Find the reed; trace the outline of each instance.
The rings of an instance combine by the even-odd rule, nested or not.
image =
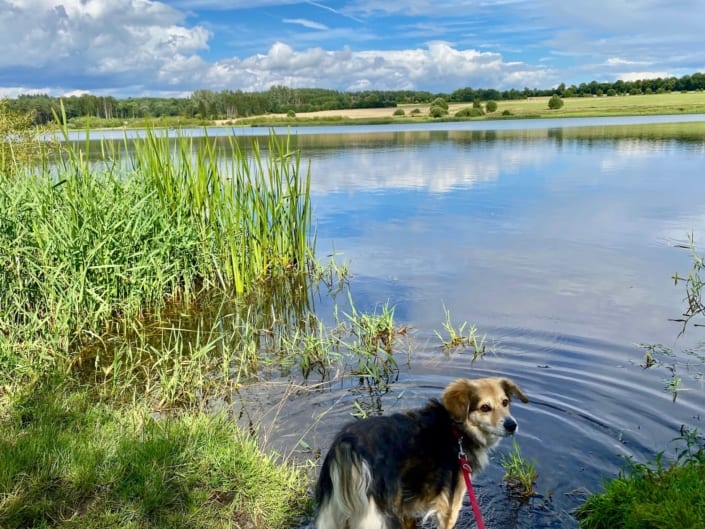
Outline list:
[[[144,137],[128,149],[127,144],[100,143],[99,152],[92,152],[89,132],[81,146],[65,141],[60,157],[6,172],[0,195],[0,345],[3,379],[10,380],[55,367],[66,369],[77,364],[86,349],[126,333],[140,318],[154,317],[171,304],[191,304],[205,291],[216,289],[228,297],[245,298],[250,291],[305,273],[313,255],[309,193],[310,171],[301,172],[300,154],[292,149],[288,140],[270,136],[266,151],[255,142],[248,153],[232,137],[221,143],[209,138],[198,142],[180,134],[175,139],[149,129]]]

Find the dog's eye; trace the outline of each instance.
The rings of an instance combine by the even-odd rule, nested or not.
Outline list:
[[[505,407],[507,407],[509,404],[509,399],[504,399],[502,402],[502,406]]]
[[[491,406],[487,404],[483,404],[480,408],[481,411],[485,413],[490,412],[492,408],[491,407]]]

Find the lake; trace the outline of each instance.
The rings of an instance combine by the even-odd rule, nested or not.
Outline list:
[[[520,426],[516,438],[525,458],[536,461],[540,497],[523,504],[509,497],[502,483],[501,455],[511,449],[511,441],[504,441],[475,485],[488,528],[577,528],[570,512],[623,466],[625,456],[644,462],[661,450],[672,456],[681,424],[701,428],[705,397],[701,362],[683,351],[704,341],[705,331],[691,328],[679,338],[680,324],[673,322],[685,308],[683,286],[673,286],[672,274],[690,271],[690,253],[673,246],[687,242],[690,233],[705,241],[705,127],[653,123],[631,126],[591,121],[589,127],[533,121],[476,130],[467,127],[336,129],[334,133],[309,129],[295,138],[306,160],[310,160],[318,256],[324,262],[328,253],[350,266],[349,292],[358,310],[373,312],[386,303],[394,307],[396,324],[409,326],[409,336],[397,350],[401,367],[398,380],[382,393],[344,377],[321,383],[283,376],[244,388],[242,402],[235,405],[237,414],[261,424],[267,446],[304,459],[325,451],[335,432],[359,410],[388,413],[422,405],[456,377],[508,376],[519,383],[531,402],[512,406]],[[456,328],[466,321],[487,337],[491,353],[473,362],[468,350],[445,354],[435,331],[442,332],[447,310]],[[660,367],[641,368],[646,350],[638,344],[662,344],[677,353]],[[347,293],[334,297],[323,294],[315,301],[318,317],[331,322],[335,304],[346,311]],[[676,400],[666,388],[673,369],[682,379]],[[457,527],[475,527],[467,504]]]

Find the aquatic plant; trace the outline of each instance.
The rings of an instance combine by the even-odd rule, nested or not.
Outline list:
[[[353,374],[362,378],[368,378],[376,384],[388,384],[398,372],[398,364],[394,354],[393,346],[397,336],[405,335],[407,331],[406,327],[396,327],[394,321],[394,308],[387,303],[377,308],[371,314],[358,311],[349,295],[350,313],[344,313],[347,320],[347,332],[352,340],[344,343],[347,353],[357,363]]]
[[[463,322],[456,328],[452,322],[449,310],[444,305],[445,320],[442,325],[447,335],[446,337],[436,330],[435,333],[441,342],[446,353],[448,353],[452,350],[462,348],[472,348],[473,354],[473,361],[482,356],[486,353],[486,336],[478,336],[476,327],[473,325],[468,326],[468,322]]]
[[[677,247],[690,249],[692,258],[692,267],[687,277],[675,273],[673,277],[675,284],[684,283],[686,288],[686,298],[687,306],[681,318],[673,320],[683,323],[681,334],[685,332],[688,324],[695,318],[705,315],[705,303],[702,296],[704,283],[702,275],[705,270],[705,258],[697,252],[694,236],[691,232],[689,236],[689,243],[686,245],[677,245]],[[692,324],[697,327],[703,327],[705,324],[697,323]]]
[[[88,132],[83,144],[68,142],[68,130],[64,127],[65,145],[58,159],[40,161],[37,165],[25,166],[0,189],[0,349],[4,379],[28,376],[36,369],[75,366],[85,355],[84,350],[130,332],[145,316],[156,317],[170,305],[194,303],[200,294],[215,289],[239,299],[262,285],[287,282],[281,279],[304,274],[313,255],[309,193],[310,173],[300,174],[300,154],[291,148],[289,140],[270,135],[266,154],[255,141],[247,154],[233,137],[224,145],[209,137],[199,141],[182,135],[172,138],[151,129],[131,146],[102,142],[96,154]]]
[[[512,451],[505,455],[501,456],[500,463],[505,472],[503,478],[511,495],[523,500],[527,500],[536,495],[535,484],[538,477],[535,461],[528,461],[522,454],[516,439],[513,439]]]

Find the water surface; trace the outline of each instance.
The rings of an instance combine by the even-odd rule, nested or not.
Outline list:
[[[693,232],[698,240],[705,241],[705,140],[699,132],[656,131],[652,126],[615,130],[601,123],[590,132],[579,132],[562,124],[542,122],[543,127],[512,130],[397,130],[351,131],[297,137],[305,159],[311,159],[312,191],[319,257],[334,252],[351,267],[350,293],[359,310],[373,311],[386,301],[395,306],[397,323],[411,326],[409,342],[399,348],[400,376],[387,393],[375,392],[347,378],[318,386],[311,379],[304,390],[296,377],[275,379],[246,389],[239,411],[262,425],[269,446],[304,458],[326,450],[331,438],[359,406],[388,413],[417,406],[434,397],[455,377],[509,376],[519,383],[532,402],[512,408],[520,425],[517,440],[525,457],[536,460],[540,497],[522,505],[508,497],[501,483],[500,455],[512,447],[506,440],[476,484],[488,528],[576,528],[571,511],[620,469],[626,456],[643,462],[659,451],[674,452],[673,440],[682,424],[702,428],[701,413],[705,400],[701,364],[684,355],[668,361],[684,379],[676,400],[664,388],[671,372],[665,368],[642,369],[644,351],[638,343],[660,343],[679,351],[705,338],[693,329],[678,339],[679,325],[668,320],[682,313],[684,290],[673,285],[673,272],[687,273],[690,267],[688,252],[674,248]],[[445,356],[434,331],[441,331],[447,308],[455,325],[468,321],[489,337],[492,353],[473,363],[467,351]],[[317,302],[318,316],[331,322],[334,303],[345,307],[345,294],[333,299],[323,294]],[[466,508],[457,527],[473,528],[471,511]]]

